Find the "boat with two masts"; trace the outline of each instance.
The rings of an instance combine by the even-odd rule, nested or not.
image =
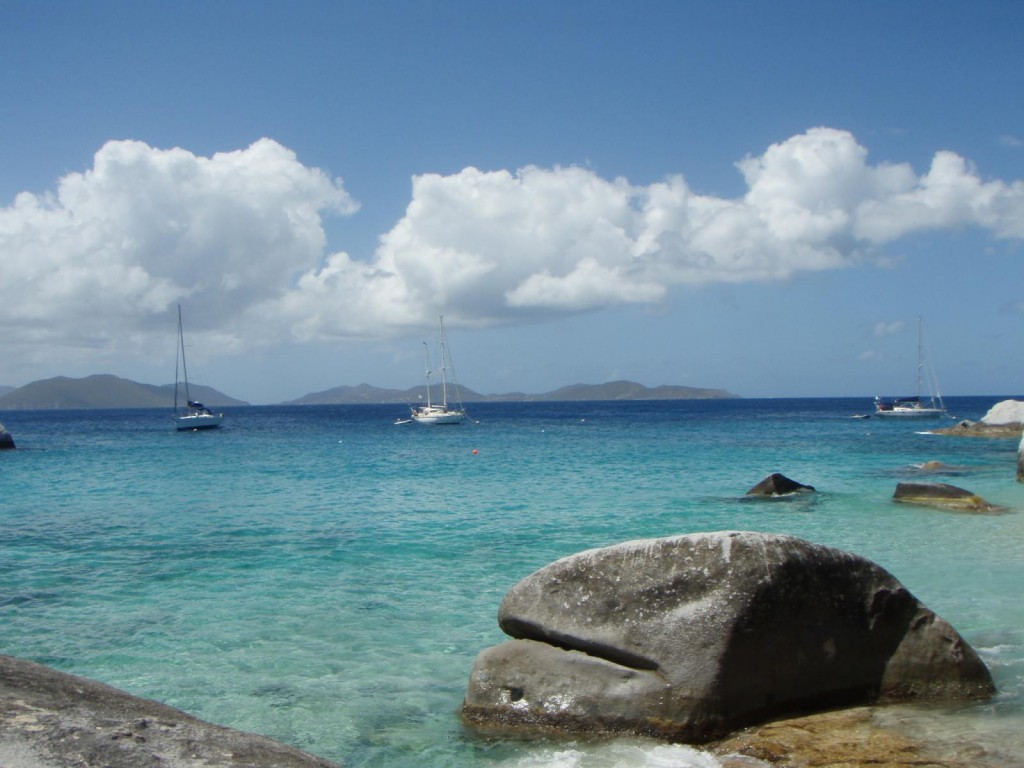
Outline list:
[[[411,416],[415,422],[427,425],[460,425],[465,418],[465,410],[460,398],[460,391],[451,359],[444,330],[444,319],[442,314],[439,320],[439,356],[442,398],[439,404],[432,401],[431,384],[430,380],[432,372],[430,367],[427,343],[424,341],[424,357],[426,381],[426,403],[411,407]],[[455,393],[455,401],[459,406],[449,405],[448,394],[448,372],[450,368]]]

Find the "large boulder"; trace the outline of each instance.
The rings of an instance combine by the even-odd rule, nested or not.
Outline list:
[[[719,532],[631,542],[566,557],[525,578],[509,591],[499,609],[499,625],[513,640],[480,652],[472,670],[462,712],[466,722],[482,727],[648,735],[693,743],[707,742],[744,726],[787,715],[869,703],[921,699],[966,699],[991,696],[995,688],[986,666],[952,626],[924,606],[884,569],[861,557],[787,536],[745,532]]]
[[[970,491],[954,485],[943,483],[902,482],[897,484],[893,497],[898,502],[922,505],[963,512],[981,513],[1004,512],[1003,508],[994,505]]]
[[[993,406],[981,419],[982,423],[989,426],[1011,426],[1020,429],[1024,423],[1024,401],[1012,400],[1002,401]]]
[[[100,766],[112,768],[339,768],[336,764],[267,738],[208,723],[168,706],[132,696],[114,688],[13,657],[0,655],[0,765],[36,768],[68,768],[80,766]]]
[[[6,429],[3,424],[0,424],[0,450],[8,449],[12,449],[16,448],[13,438]]]

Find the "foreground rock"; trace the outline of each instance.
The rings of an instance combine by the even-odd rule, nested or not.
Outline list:
[[[12,449],[16,448],[13,438],[6,429],[3,424],[0,424],[0,450]]]
[[[0,764],[6,768],[72,768],[99,766],[106,768],[207,768],[219,767],[272,768],[339,768],[336,764],[263,737],[207,723],[168,706],[136,697],[100,683],[62,673],[27,661],[0,655]]]
[[[772,722],[747,729],[710,746],[724,768],[749,768],[751,758],[785,768],[859,768],[869,766],[889,768],[1007,768],[998,755],[989,755],[981,745],[963,742],[944,745],[914,739],[899,731],[877,723],[870,708],[861,707]]]
[[[798,493],[815,493],[814,486],[805,485],[791,479],[780,473],[773,473],[748,490],[746,496],[771,497],[786,496]]]
[[[1002,508],[992,504],[968,490],[947,483],[928,483],[904,482],[898,484],[893,497],[895,501],[936,507],[958,511],[980,513],[1003,512]]]
[[[949,624],[925,607],[885,570],[858,556],[786,536],[741,532],[723,532],[630,542],[561,559],[521,581],[505,596],[498,615],[501,628],[515,639],[480,653],[472,670],[463,709],[465,721],[485,728],[644,735],[701,744],[743,727],[779,717],[869,703],[907,700],[987,698],[995,691],[991,676],[979,657]]]

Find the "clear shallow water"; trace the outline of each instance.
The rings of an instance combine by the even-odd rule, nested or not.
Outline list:
[[[991,667],[1001,693],[994,702],[945,711],[900,708],[885,716],[934,740],[979,742],[1009,765],[1024,765],[1024,566],[1024,487],[1015,481],[1016,442],[919,435],[931,425],[850,419],[870,409],[869,399],[479,404],[469,409],[477,423],[449,429],[392,424],[400,406],[233,408],[217,432],[178,434],[165,411],[0,412],[20,449],[0,456],[0,650],[102,681],[232,727],[261,733],[351,766],[714,766],[713,758],[686,748],[627,741],[603,745],[549,745],[483,740],[462,729],[456,714],[477,652],[504,639],[496,623],[497,604],[516,581],[560,556],[631,539],[713,530],[758,530],[791,534],[865,555],[882,565],[965,636]],[[961,468],[956,474],[926,477],[966,487],[1011,512],[996,516],[965,515],[897,505],[890,500],[897,481],[921,476],[911,466],[933,460]],[[741,500],[746,490],[774,470],[819,489],[814,497],[761,503]],[[980,418],[999,398],[952,398],[951,411],[961,418]]]

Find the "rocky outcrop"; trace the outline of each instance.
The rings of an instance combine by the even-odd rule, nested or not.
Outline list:
[[[982,417],[981,422],[989,426],[1013,426],[1019,431],[1024,423],[1024,401],[1012,400],[1006,400],[998,403],[994,406]]]
[[[965,512],[984,513],[1003,512],[1003,508],[992,504],[968,490],[947,483],[933,483],[903,482],[898,484],[893,497],[895,501],[936,507]]]
[[[1019,438],[1024,427],[1024,402],[1015,400],[1006,400],[998,403],[990,409],[980,421],[961,420],[954,427],[932,430],[936,434],[998,438]]]
[[[3,424],[0,424],[0,450],[12,449],[16,448],[13,438],[6,429]]]
[[[815,487],[802,484],[791,479],[780,473],[772,473],[747,491],[747,496],[770,497],[786,496],[798,493],[815,493]]]
[[[487,728],[646,735],[703,744],[745,726],[788,715],[875,702],[986,697],[995,692],[991,676],[979,657],[949,624],[924,606],[884,569],[858,556],[787,536],[742,532],[719,532],[640,541],[584,552],[555,562],[518,583],[506,595],[499,611],[499,625],[513,640],[480,652],[473,667],[462,712],[466,722]]]
[[[0,655],[0,765],[39,768],[78,768],[86,765],[116,768],[339,768],[336,764],[272,740],[201,721],[169,706],[135,697],[103,684],[63,673],[23,660]]]

